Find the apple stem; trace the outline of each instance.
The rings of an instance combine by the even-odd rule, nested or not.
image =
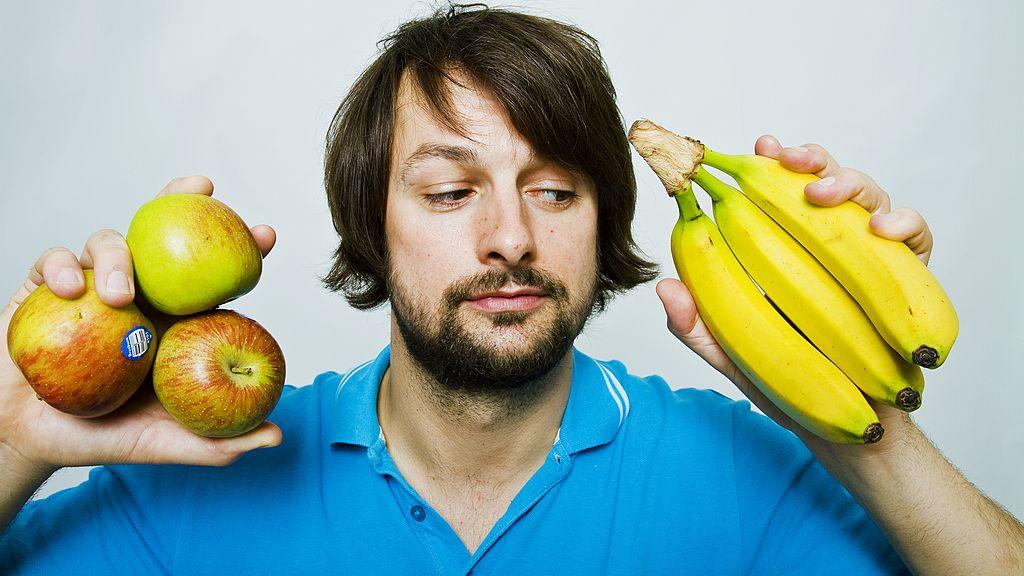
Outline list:
[[[237,374],[251,375],[254,370],[250,367],[241,368],[232,366],[231,368],[231,372]]]

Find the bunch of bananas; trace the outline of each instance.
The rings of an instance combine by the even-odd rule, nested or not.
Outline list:
[[[839,443],[872,443],[881,439],[883,430],[865,396],[908,412],[920,407],[924,381],[920,367],[935,368],[943,363],[958,333],[958,319],[947,295],[926,266],[903,243],[879,237],[869,229],[870,213],[850,200],[832,208],[815,205],[805,198],[804,187],[817,177],[793,172],[772,159],[753,155],[734,156],[714,152],[697,141],[671,132],[647,120],[639,120],[630,128],[629,139],[677,201],[680,216],[672,234],[672,254],[678,273],[692,294],[703,321],[725,352],[749,379],[786,414],[820,438]],[[714,222],[701,211],[691,187],[691,180],[707,192],[713,201]],[[721,170],[736,179],[741,191],[714,177],[702,164]]]

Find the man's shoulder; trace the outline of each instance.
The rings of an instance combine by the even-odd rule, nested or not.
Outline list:
[[[280,399],[268,419],[281,426],[280,420],[290,421],[298,417],[308,423],[312,412],[318,412],[323,409],[329,409],[334,401],[337,393],[343,382],[355,369],[344,372],[330,370],[322,372],[315,376],[311,383],[299,386],[285,385]]]
[[[691,419],[696,417],[731,421],[736,411],[749,411],[749,402],[745,400],[736,400],[712,389],[689,387],[673,388],[662,376],[655,374],[641,376],[630,372],[624,363],[618,360],[594,360],[608,371],[622,387],[631,407],[631,414],[635,411],[641,418],[650,418]]]
[[[727,443],[730,450],[743,446],[779,445],[782,450],[803,456],[801,446],[795,435],[759,412],[753,410],[748,400],[731,398],[713,389],[690,387],[673,388],[666,380],[657,374],[642,376],[631,373],[624,363],[617,360],[595,360],[619,381],[630,403],[630,413],[625,422],[633,438],[655,437],[684,439],[688,442],[698,441],[724,448]]]
[[[337,386],[340,376],[337,371],[328,371],[317,374],[311,383],[298,386],[287,384],[285,385],[280,398],[272,413],[271,417],[295,410],[300,410],[305,407],[317,404],[325,392]]]

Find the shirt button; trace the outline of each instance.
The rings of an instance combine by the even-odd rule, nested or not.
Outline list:
[[[413,519],[418,522],[422,522],[425,518],[425,511],[423,507],[417,504],[410,508],[410,513]]]

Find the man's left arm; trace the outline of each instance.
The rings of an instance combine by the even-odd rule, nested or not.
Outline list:
[[[886,438],[877,445],[840,445],[823,442],[805,442],[828,471],[849,490],[885,533],[893,546],[915,574],[948,574],[968,572],[974,574],[1024,574],[1024,527],[1007,511],[984,495],[949,462],[912,421],[909,415],[889,408],[894,414],[884,423]],[[876,413],[888,407],[876,407]]]
[[[706,328],[686,287],[679,280],[665,279],[656,288],[664,304],[672,333],[736,384],[745,395],[767,415],[796,433],[823,465],[854,496],[886,534],[895,549],[915,574],[946,574],[951,573],[998,574],[1024,573],[1024,525],[977,489],[940,452],[906,414],[894,408],[871,402],[886,432],[884,440],[876,445],[835,445],[812,435],[779,411],[734,365]],[[890,209],[889,196],[868,176],[853,169],[841,167],[822,147],[812,144],[786,149],[772,136],[762,136],[754,147],[757,154],[778,159],[785,167],[798,172],[815,174],[821,178],[804,189],[809,201],[828,207],[851,199],[872,213],[871,229],[880,236],[904,242],[927,264],[932,248],[932,234],[920,214],[908,208]]]

